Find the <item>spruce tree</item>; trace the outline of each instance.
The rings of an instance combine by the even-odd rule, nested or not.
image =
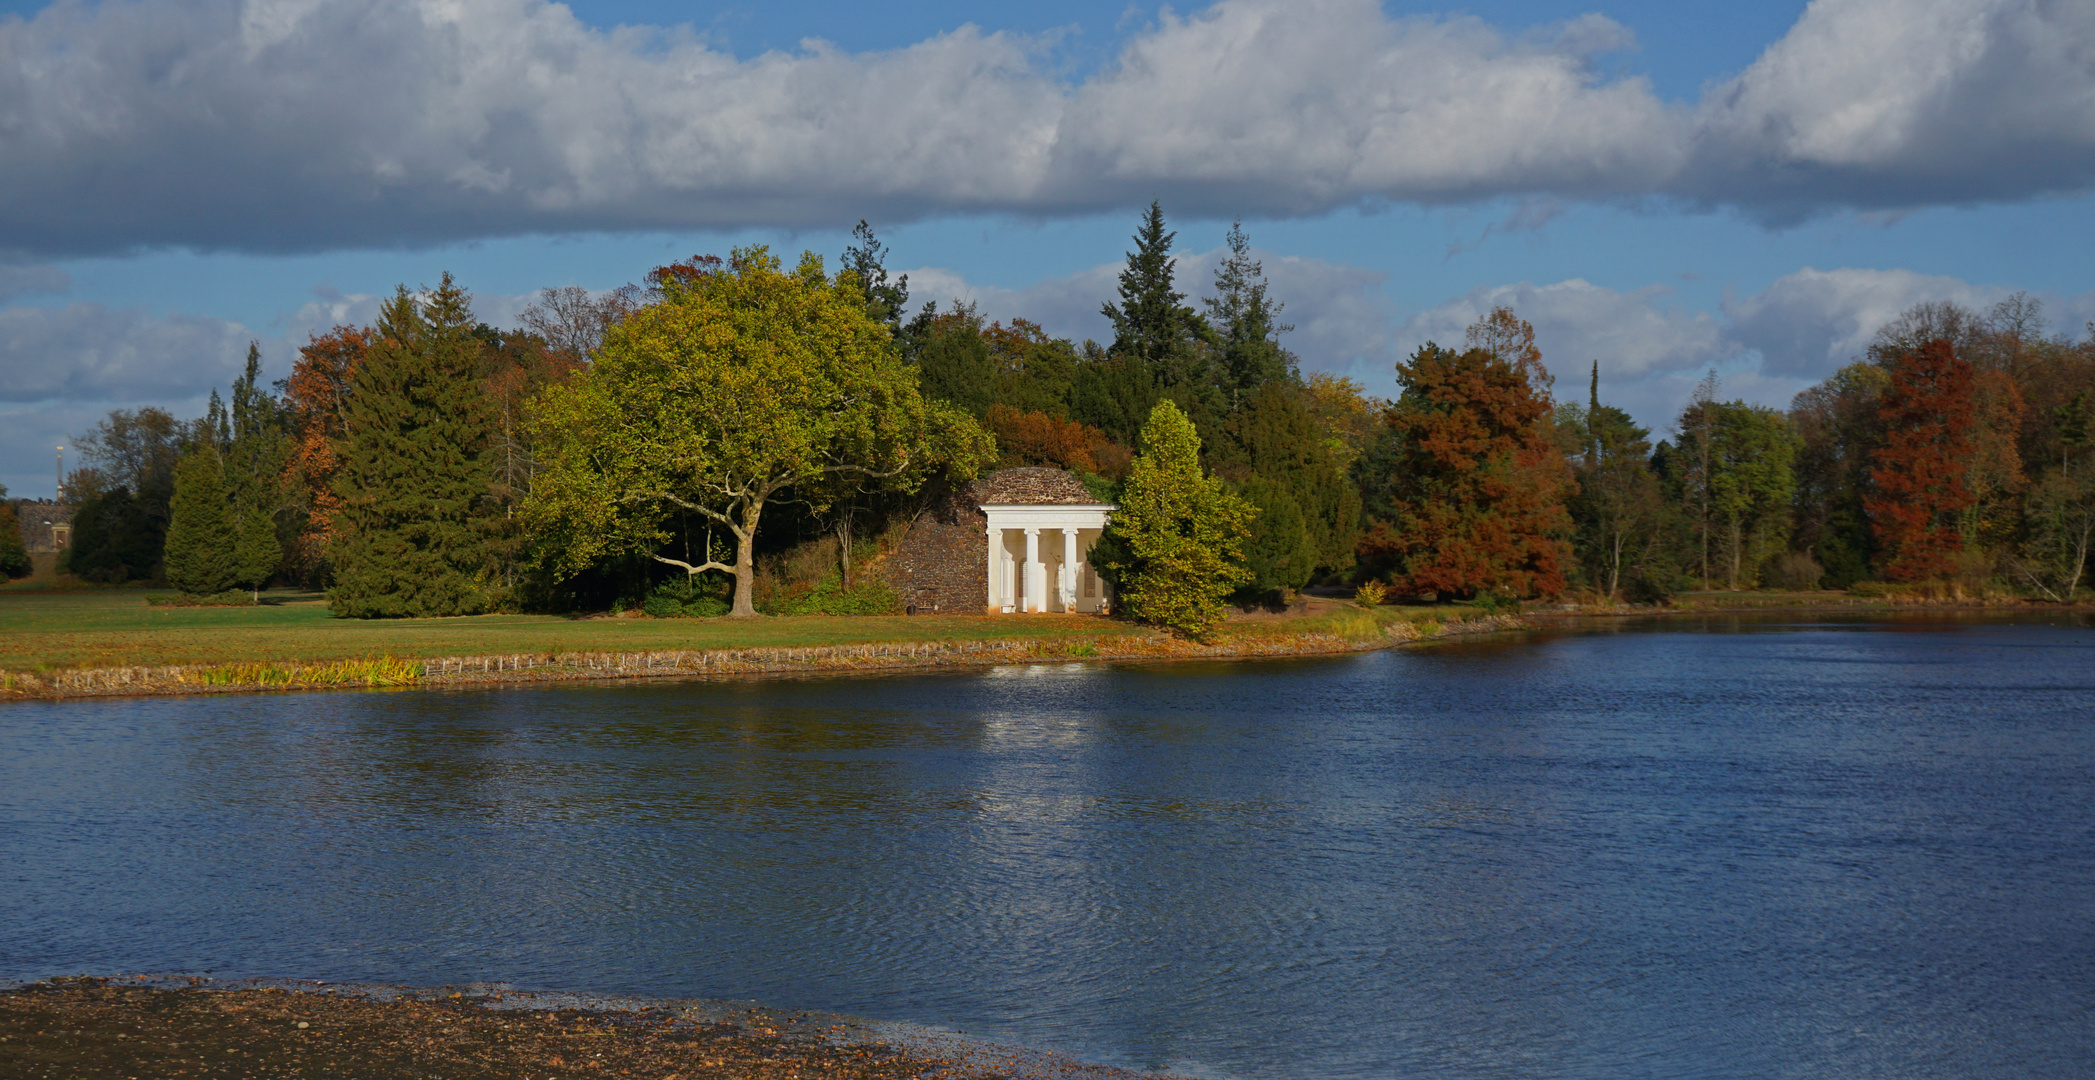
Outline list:
[[[249,507],[239,520],[234,556],[236,583],[250,590],[253,600],[258,604],[260,589],[266,586],[282,562],[283,555],[274,518],[265,506],[257,504]]]
[[[488,563],[483,522],[491,472],[485,449],[485,394],[479,378],[480,345],[466,295],[446,273],[440,286],[420,302],[402,286],[381,313],[374,343],[353,377],[343,409],[345,436],[333,489],[341,501],[330,554],[336,571],[329,604],[336,617],[414,617],[470,614],[485,610],[489,601],[483,579]]]
[[[1264,385],[1278,381],[1294,381],[1297,376],[1297,359],[1277,342],[1278,335],[1294,328],[1276,319],[1284,305],[1269,298],[1261,263],[1251,257],[1248,237],[1237,220],[1225,237],[1230,254],[1215,271],[1216,296],[1205,300],[1209,323],[1218,339],[1221,355],[1215,379],[1233,408]]]
[[[183,593],[193,595],[213,595],[229,590],[238,582],[235,556],[237,528],[226,490],[223,463],[217,448],[206,440],[185,455],[175,470],[170,522],[164,548],[165,574],[169,583]]]
[[[1114,326],[1115,338],[1108,356],[1134,369],[1124,381],[1131,387],[1151,383],[1157,392],[1178,402],[1203,429],[1212,425],[1221,410],[1219,396],[1208,381],[1210,329],[1204,319],[1184,302],[1185,296],[1174,288],[1174,262],[1170,249],[1176,234],[1166,230],[1160,204],[1153,201],[1134,237],[1136,249],[1127,254],[1127,265],[1119,277],[1119,303],[1106,302],[1100,310]],[[1153,399],[1137,403],[1138,415],[1146,416]],[[1079,418],[1097,424],[1089,416]]]

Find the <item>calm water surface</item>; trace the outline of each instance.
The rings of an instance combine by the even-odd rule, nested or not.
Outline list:
[[[499,979],[523,986],[734,998],[924,1022],[1110,1061],[1238,1077],[2058,1077],[2095,1075],[2095,633],[2085,625],[1711,623],[1470,644],[1311,662],[1043,667],[877,679],[120,701],[0,707],[0,977],[174,969],[428,984]]]

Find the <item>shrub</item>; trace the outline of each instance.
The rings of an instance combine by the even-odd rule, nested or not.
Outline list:
[[[1353,601],[1359,606],[1365,608],[1374,608],[1384,603],[1387,593],[1387,587],[1379,581],[1368,580],[1357,587]]]
[[[1764,580],[1769,587],[1780,590],[1795,591],[1817,590],[1825,576],[1825,570],[1809,552],[1789,551],[1771,559],[1763,574]]]

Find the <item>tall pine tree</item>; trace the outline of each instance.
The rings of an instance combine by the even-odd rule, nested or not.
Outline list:
[[[1116,415],[1078,415],[1078,419],[1100,427],[1117,438],[1127,439],[1126,420],[1137,418],[1144,423],[1157,396],[1173,399],[1194,421],[1198,429],[1210,430],[1219,420],[1223,402],[1209,380],[1210,331],[1206,322],[1174,287],[1174,263],[1170,250],[1176,234],[1167,230],[1159,203],[1153,201],[1134,237],[1136,248],[1127,254],[1127,266],[1119,276],[1118,303],[1106,302],[1100,310],[1112,323],[1115,335],[1106,365],[1089,365],[1080,375],[1076,394],[1080,410],[1087,403],[1102,407],[1117,402]],[[1106,385],[1086,394],[1086,379]],[[1147,400],[1127,401],[1129,393],[1150,395]]]
[[[484,522],[491,475],[486,453],[485,393],[480,381],[479,344],[467,296],[447,272],[438,288],[420,301],[402,287],[383,310],[370,351],[354,373],[343,411],[344,441],[333,487],[340,500],[331,552],[336,576],[328,600],[336,617],[408,617],[472,614],[488,608]]]
[[[1296,379],[1297,359],[1278,344],[1278,335],[1294,328],[1277,320],[1283,305],[1270,298],[1261,263],[1251,257],[1248,237],[1237,220],[1225,237],[1230,254],[1215,271],[1216,296],[1205,300],[1209,324],[1216,334],[1221,354],[1215,377],[1232,410],[1266,383]]]
[[[231,438],[225,456],[227,490],[237,527],[237,540],[234,553],[237,582],[251,591],[257,600],[260,589],[274,576],[283,560],[283,545],[278,533],[278,517],[285,501],[283,475],[290,455],[290,442],[284,409],[261,385],[259,347],[251,341],[244,372],[233,384],[230,417]]]

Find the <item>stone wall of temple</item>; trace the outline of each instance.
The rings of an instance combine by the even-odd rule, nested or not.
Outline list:
[[[911,527],[896,551],[881,564],[882,575],[901,597],[902,603],[920,614],[983,614],[987,604],[987,521],[969,488],[963,487],[935,500]]]

